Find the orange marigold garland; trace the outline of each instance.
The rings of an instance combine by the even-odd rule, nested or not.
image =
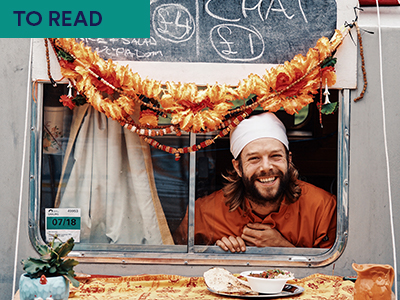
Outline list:
[[[164,87],[160,81],[147,79],[143,80],[126,66],[121,66],[110,59],[106,62],[82,42],[78,43],[73,39],[50,39],[59,59],[62,75],[70,81],[81,95],[97,110],[105,114],[141,136],[149,144],[167,152],[174,153],[178,156],[183,153],[199,150],[212,143],[214,139],[224,136],[259,105],[265,110],[274,112],[283,107],[288,114],[297,113],[300,109],[313,101],[313,95],[317,94],[322,82],[330,86],[337,82],[333,66],[324,64],[325,60],[331,57],[344,38],[342,33],[337,29],[331,41],[325,37],[319,39],[314,48],[310,48],[306,56],[299,54],[290,61],[266,71],[262,77],[252,74],[238,83],[236,89],[223,84],[208,85],[203,89],[199,89],[195,83],[166,82]],[[178,133],[182,130],[195,133],[223,129],[215,138],[200,145],[179,149],[164,146],[147,136],[163,135],[167,130],[158,126],[158,115],[170,116],[172,125],[168,131]],[[233,109],[233,100],[249,98],[253,94],[256,100]],[[137,108],[142,111],[138,126],[133,125],[130,116]],[[140,128],[147,125],[153,130]],[[147,102],[143,99],[152,99]]]

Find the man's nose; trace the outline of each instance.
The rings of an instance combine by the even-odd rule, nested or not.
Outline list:
[[[264,157],[261,162],[261,164],[260,168],[265,171],[271,170],[273,167],[271,160],[268,157]]]

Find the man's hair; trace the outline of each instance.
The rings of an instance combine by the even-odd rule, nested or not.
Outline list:
[[[231,170],[227,170],[227,175],[222,175],[227,181],[223,188],[224,195],[226,199],[225,203],[229,206],[229,211],[234,211],[239,207],[245,211],[245,187],[243,183],[242,179],[238,174],[234,168]],[[286,196],[286,203],[290,204],[297,201],[301,194],[301,189],[297,182],[298,182],[298,171],[292,162],[289,162],[288,168],[289,178],[288,188],[284,191],[283,195]],[[239,160],[239,164],[241,164],[241,159],[240,154],[237,160]],[[286,156],[289,157],[289,152],[287,151]]]

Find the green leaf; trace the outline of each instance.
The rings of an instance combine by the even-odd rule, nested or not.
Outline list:
[[[41,261],[43,260],[32,258],[28,258],[28,260],[22,260],[23,268],[28,274],[32,275],[36,275],[38,272],[43,271],[51,267],[50,266],[47,262],[45,262]]]
[[[79,264],[79,262],[73,259],[68,259],[64,261],[60,266],[61,269],[68,271],[74,269],[72,268]]]
[[[60,49],[58,51],[59,58],[60,57],[65,60],[72,62],[75,60],[71,55],[64,51]]]
[[[334,67],[337,61],[337,58],[335,58],[331,56],[327,58],[321,63],[321,68],[330,67],[328,66]]]
[[[333,102],[331,103],[330,103],[322,105],[321,109],[321,113],[326,114],[331,114],[335,112],[337,110],[338,106],[338,102]]]
[[[78,106],[83,105],[87,102],[85,97],[81,95],[77,95],[74,99],[71,100],[74,101]]]
[[[74,246],[74,240],[75,239],[71,238],[70,239],[63,244],[62,244],[61,248],[57,251],[55,252],[58,252],[59,257],[64,257],[68,255],[72,250]]]
[[[36,246],[37,250],[41,256],[43,256],[50,253],[50,248],[46,245],[38,245]]]
[[[74,273],[72,268],[80,262],[73,259],[64,260],[63,257],[67,256],[70,252],[74,246],[74,241],[72,237],[65,243],[58,240],[56,235],[53,240],[46,245],[37,246],[38,251],[41,256],[40,258],[31,258],[31,257],[26,260],[22,260],[23,268],[31,278],[39,278],[43,274],[48,275],[52,274],[67,275],[69,272],[73,278]]]
[[[74,278],[75,274],[73,270],[70,271],[65,275],[70,281],[74,287],[79,287],[79,283],[80,285],[79,281]]]
[[[53,246],[52,245],[53,252],[55,252],[59,253],[60,249],[62,248],[63,244],[61,241],[54,241]]]
[[[52,253],[47,253],[43,255],[39,258],[43,261],[49,261],[51,258],[52,257]]]

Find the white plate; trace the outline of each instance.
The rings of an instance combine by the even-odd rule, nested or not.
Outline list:
[[[257,295],[239,295],[231,294],[220,292],[215,291],[209,288],[207,289],[211,292],[220,295],[228,297],[241,298],[274,298],[290,296],[298,295],[304,292],[304,288],[302,287],[290,284],[285,284],[284,288],[283,288],[282,292],[273,294],[264,294],[260,293]]]

